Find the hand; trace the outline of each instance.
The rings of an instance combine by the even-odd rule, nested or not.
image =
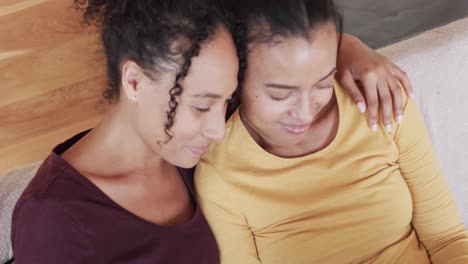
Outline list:
[[[373,131],[377,131],[378,127],[378,112],[380,104],[382,116],[382,124],[387,132],[391,132],[392,128],[391,121],[392,112],[397,123],[399,124],[403,121],[402,115],[403,111],[401,89],[399,83],[401,81],[406,93],[410,98],[414,99],[413,89],[409,80],[405,72],[386,58],[370,48],[358,39],[348,34],[343,34],[340,53],[338,57],[338,70],[336,77],[338,81],[351,96],[357,105],[360,112],[364,113],[367,108],[368,114],[368,121],[369,125]]]

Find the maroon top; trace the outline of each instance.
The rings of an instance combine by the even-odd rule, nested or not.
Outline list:
[[[167,227],[154,224],[136,216],[114,202],[94,184],[78,172],[59,156],[88,132],[82,132],[56,147],[42,165],[19,199],[14,209],[12,223],[12,241],[16,264],[71,263],[144,263],[181,264],[192,263],[219,264],[219,252],[213,235],[194,197],[192,170],[179,169],[196,206],[196,211],[191,220],[179,225]]]

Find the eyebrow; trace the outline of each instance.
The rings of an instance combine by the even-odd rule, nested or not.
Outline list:
[[[200,94],[196,94],[192,95],[192,97],[199,98],[209,98],[218,99],[222,98],[222,96],[218,94],[210,93],[202,93]]]
[[[295,85],[290,85],[275,83],[265,83],[264,85],[270,88],[285,89],[294,89],[299,87]],[[327,75],[320,79],[317,83],[318,83],[326,79],[336,72],[336,67],[334,67]]]

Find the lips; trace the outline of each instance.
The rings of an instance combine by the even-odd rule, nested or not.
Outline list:
[[[310,124],[302,125],[290,125],[282,124],[283,127],[290,133],[294,135],[301,135],[305,133],[309,130],[310,126]]]
[[[190,151],[196,155],[201,156],[208,152],[208,146],[204,147],[187,147]]]

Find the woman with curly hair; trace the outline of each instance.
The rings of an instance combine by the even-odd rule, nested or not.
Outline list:
[[[85,10],[84,17],[86,23],[98,21],[102,30],[102,41],[107,61],[108,86],[103,95],[112,103],[108,112],[95,128],[78,134],[54,148],[18,201],[13,214],[12,239],[16,263],[192,263],[219,263],[218,246],[194,196],[191,169],[208,149],[208,144],[224,137],[226,104],[237,86],[239,61],[225,18],[217,6],[217,1],[199,0],[163,0],[159,1],[137,0],[75,0],[76,5]],[[349,43],[347,55],[354,54],[360,58],[360,63],[353,63],[344,55],[341,70],[359,75],[389,63],[365,47],[352,47]],[[386,76],[391,71],[383,71]]]
[[[234,44],[223,17],[210,1],[192,0],[149,1],[145,0],[109,1],[89,0],[84,15],[85,21],[90,22],[98,18],[102,28],[102,40],[107,61],[108,85],[104,97],[113,103],[109,111],[95,128],[81,133],[54,148],[16,204],[13,217],[12,240],[16,263],[191,263],[194,259],[199,263],[219,263],[216,243],[206,222],[195,201],[191,181],[191,171],[187,169],[194,166],[212,141],[222,139],[224,132],[226,101],[230,98],[237,84],[238,61]],[[87,1],[76,1],[80,8]]]

